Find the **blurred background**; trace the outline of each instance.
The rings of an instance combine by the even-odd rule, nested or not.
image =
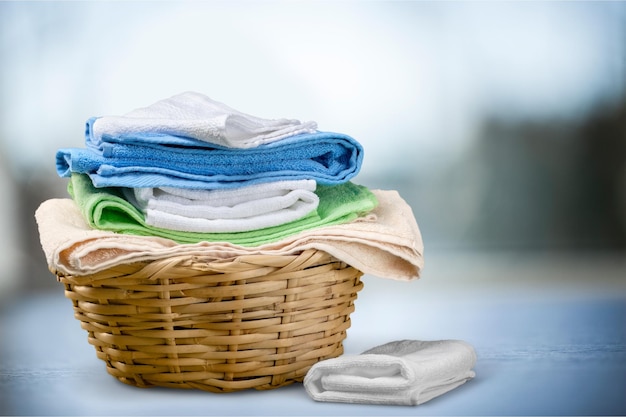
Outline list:
[[[187,90],[199,92],[249,114],[267,118],[292,118],[317,121],[320,129],[347,133],[365,148],[364,164],[354,181],[372,188],[397,189],[411,206],[424,236],[426,265],[420,280],[410,284],[365,276],[345,349],[354,354],[391,340],[460,338],[475,345],[479,357],[476,382],[425,409],[353,408],[351,414],[372,413],[395,415],[410,412],[437,415],[624,415],[626,374],[626,17],[626,2],[618,1],[254,1],[0,1],[0,341],[0,414],[141,414],[195,415],[240,407],[239,412],[299,415],[312,409],[304,392],[295,388],[286,396],[211,397],[126,390],[104,372],[53,275],[47,269],[33,214],[43,200],[67,196],[66,181],[55,174],[56,149],[84,146],[84,123],[90,116],[119,115]],[[321,414],[342,415],[346,408],[317,408]]]
[[[397,189],[413,208],[426,245],[427,274],[430,254],[460,253],[606,254],[623,273],[626,240],[626,2],[440,2],[346,1],[14,2],[0,2],[0,178],[1,200],[0,293],[3,300],[17,293],[60,289],[44,263],[33,213],[44,199],[66,196],[66,180],[56,176],[54,158],[57,147],[83,147],[84,123],[89,116],[122,114],[186,90],[195,90],[242,111],[266,118],[286,117],[317,121],[320,129],[348,133],[362,143],[366,151],[362,171],[354,181],[373,188]]]

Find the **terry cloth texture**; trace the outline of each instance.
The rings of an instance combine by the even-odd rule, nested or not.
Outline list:
[[[93,228],[127,234],[164,237],[180,243],[215,242],[228,242],[245,246],[256,246],[276,241],[307,229],[349,222],[370,211],[377,206],[376,196],[367,188],[350,182],[334,186],[318,186],[316,192],[319,198],[319,207],[301,219],[271,227],[244,232],[222,233],[210,233],[188,232],[157,228],[147,225],[143,214],[124,198],[121,188],[95,188],[87,175],[73,174],[68,185],[68,191],[80,209],[88,224]]]
[[[424,403],[463,384],[475,376],[473,369],[476,362],[476,355],[472,346],[461,340],[420,341],[416,340],[402,340],[388,343],[364,352],[360,355],[347,355],[322,361],[313,365],[305,377],[304,384],[307,393],[315,400],[319,401],[372,404],[400,405],[416,405]]]
[[[241,112],[197,92],[185,92],[159,101],[149,106],[137,109],[121,116],[107,116],[90,119],[87,124],[88,141],[95,146],[107,141],[123,141],[127,135],[144,135],[161,134],[186,137],[232,148],[248,148],[275,141],[301,133],[310,133],[315,131],[317,124],[311,121],[304,123],[294,119],[266,119]]]
[[[297,220],[317,209],[320,198],[315,194],[316,184],[311,180],[301,180],[299,181],[280,181],[224,190],[195,190],[171,188],[122,188],[124,197],[145,215],[145,225],[166,229],[182,231],[210,233],[244,232],[275,226]]]
[[[309,179],[323,185],[336,185],[348,181],[358,174],[363,161],[363,147],[348,135],[330,132],[316,132],[297,135],[250,149],[231,149],[188,138],[160,135],[154,141],[146,141],[146,135],[126,136],[123,143],[102,143],[99,148],[65,148],[57,150],[56,159],[57,173],[62,177],[70,177],[72,173],[87,173],[96,187],[120,187],[137,188],[166,187],[208,189],[233,188],[272,181]]]
[[[371,190],[380,204],[370,212],[351,222],[310,229],[286,237],[278,241],[254,247],[248,247],[225,242],[201,242],[194,244],[178,244],[173,240],[155,236],[138,236],[93,229],[85,220],[77,204],[72,199],[52,199],[44,201],[37,210],[35,214],[38,225],[40,240],[50,270],[72,275],[85,275],[102,271],[120,264],[155,260],[184,255],[200,257],[208,262],[251,254],[276,255],[291,255],[309,249],[322,250],[367,274],[383,278],[407,281],[417,279],[424,264],[423,252],[424,248],[419,228],[410,207],[395,190]]]

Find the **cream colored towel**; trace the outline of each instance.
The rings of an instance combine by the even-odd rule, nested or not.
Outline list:
[[[119,264],[160,259],[178,255],[200,256],[209,261],[250,254],[283,255],[291,254],[308,249],[322,250],[358,269],[365,273],[384,278],[400,280],[412,280],[418,278],[423,265],[423,244],[419,228],[410,207],[396,191],[372,190],[379,201],[379,206],[366,216],[350,223],[308,230],[273,243],[254,247],[244,247],[226,243],[216,243],[178,244],[171,240],[157,237],[127,235],[91,229],[85,222],[73,199],[51,199],[42,203],[35,214],[39,227],[40,239],[50,270],[72,275],[84,275],[101,271]]]

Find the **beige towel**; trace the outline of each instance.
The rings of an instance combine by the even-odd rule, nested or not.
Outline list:
[[[410,207],[396,191],[382,190],[372,190],[379,201],[379,206],[369,214],[350,223],[308,230],[273,243],[254,247],[244,247],[227,243],[213,243],[179,244],[167,239],[149,236],[136,236],[91,229],[85,222],[73,199],[53,199],[43,202],[37,210],[35,216],[39,227],[40,239],[49,267],[53,271],[71,275],[84,275],[101,271],[118,264],[160,259],[178,255],[200,256],[209,261],[250,254],[285,255],[308,249],[322,250],[358,269],[364,273],[384,278],[400,280],[412,280],[418,278],[423,265],[423,244],[419,228]]]

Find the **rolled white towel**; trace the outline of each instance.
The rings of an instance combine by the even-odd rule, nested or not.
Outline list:
[[[461,385],[476,376],[472,369],[476,361],[476,355],[472,346],[461,340],[420,341],[416,340],[402,340],[388,343],[369,350],[359,355],[347,355],[315,363],[304,378],[304,386],[308,394],[316,401],[396,405],[416,405],[424,403]]]

